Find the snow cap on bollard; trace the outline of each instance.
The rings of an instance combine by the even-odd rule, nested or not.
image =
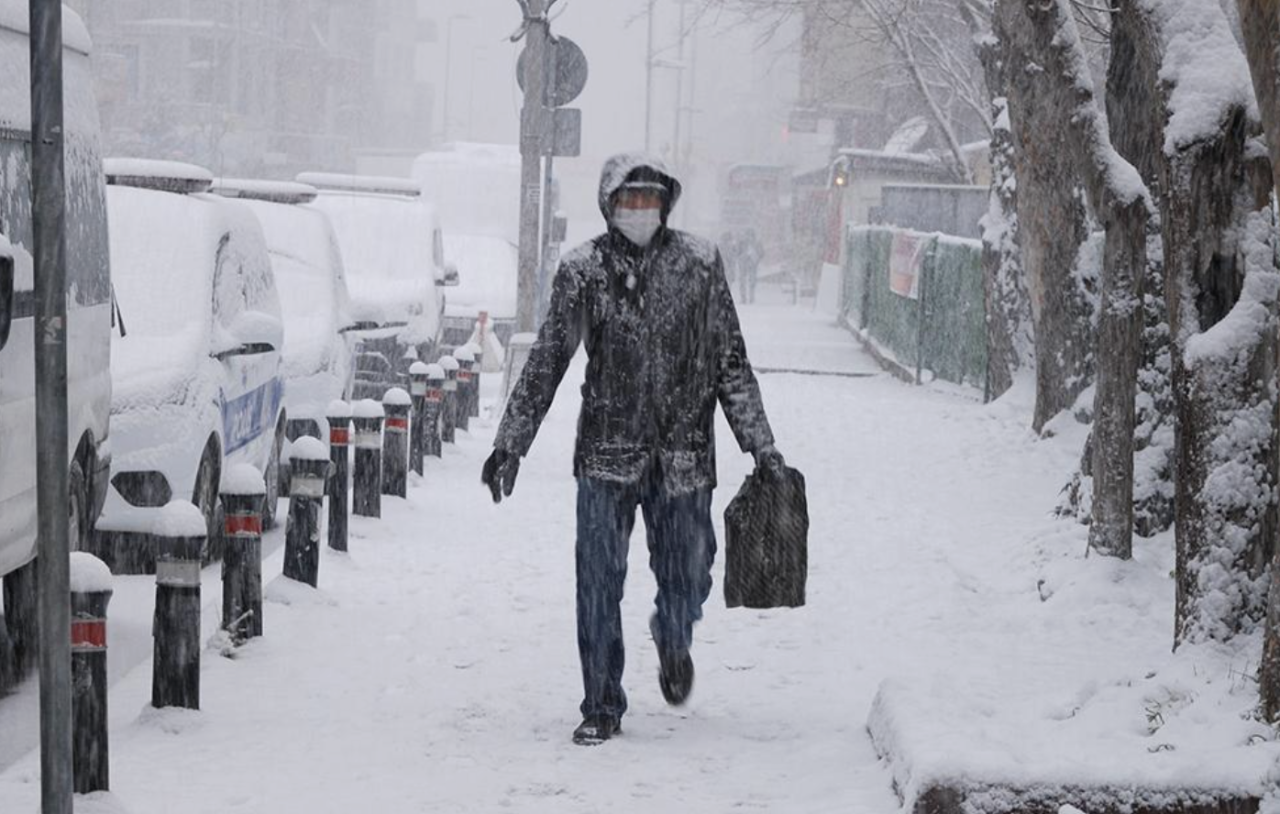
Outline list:
[[[81,551],[72,551],[70,555],[70,593],[99,593],[112,591],[112,575],[108,566],[101,560],[91,554]]]
[[[384,395],[383,402],[386,417],[385,428],[387,432],[407,432],[409,411],[412,405],[412,397],[404,390],[398,387],[389,389]]]
[[[384,409],[390,407],[407,407],[412,405],[411,395],[403,389],[398,387],[393,387],[386,391],[383,398],[383,402]]]
[[[351,406],[345,401],[339,399],[331,401],[326,410],[326,419],[329,426],[329,439],[330,445],[345,446],[350,443],[350,425],[352,414]]]
[[[96,652],[103,651],[107,648],[106,609],[113,592],[111,571],[105,563],[87,552],[73,551],[70,555],[70,588],[72,607],[71,645],[73,653]]]
[[[221,477],[219,492],[222,495],[249,496],[265,496],[265,485],[263,475],[253,464],[242,463],[228,467]]]
[[[440,358],[439,364],[443,369],[445,373],[444,390],[447,392],[452,392],[457,390],[457,382],[459,374],[460,365],[457,359],[452,356],[447,355]]]
[[[207,535],[206,519],[200,509],[189,501],[175,500],[170,502],[159,511],[151,531],[157,538],[156,582],[158,586],[185,588],[198,588],[200,584],[200,562]]]
[[[173,500],[164,506],[157,514],[152,530],[154,534],[160,537],[177,539],[186,538],[204,537],[207,533],[205,518],[200,509],[190,502],[182,500]]]
[[[417,361],[411,365],[409,370],[411,395],[415,398],[420,398],[425,396],[428,388],[427,381],[429,377],[429,366],[421,361]]]
[[[292,448],[291,463],[292,468],[290,485],[291,489],[291,497],[300,497],[316,499],[324,497],[324,484],[328,477],[330,467],[328,450],[320,440],[306,435],[295,441]]]
[[[381,432],[382,420],[385,414],[383,406],[380,402],[372,399],[364,399],[355,403],[352,408],[353,422],[353,445],[359,449],[381,449]]]

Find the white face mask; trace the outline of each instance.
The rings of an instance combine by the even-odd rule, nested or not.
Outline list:
[[[649,244],[658,230],[661,226],[661,210],[657,208],[633,209],[618,207],[614,211],[613,225],[631,242],[637,246],[643,248]]]

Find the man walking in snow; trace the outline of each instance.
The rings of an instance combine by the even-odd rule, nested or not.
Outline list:
[[[589,355],[573,467],[578,482],[576,559],[578,639],[584,686],[583,721],[572,734],[576,743],[596,744],[618,734],[627,703],[622,686],[624,651],[620,609],[629,543],[637,506],[644,512],[651,566],[659,588],[649,626],[659,655],[661,692],[670,705],[684,704],[693,685],[692,629],[711,590],[711,568],[716,548],[710,508],[716,482],[713,427],[718,400],[742,450],[754,454],[758,467],[782,468],[744,343],[719,253],[711,243],[666,226],[682,187],[657,158],[622,154],[605,162],[597,200],[608,225],[607,232],[565,256],[555,277],[549,311],[511,397],[481,478],[497,502],[512,492],[521,457],[526,454],[580,342]]]

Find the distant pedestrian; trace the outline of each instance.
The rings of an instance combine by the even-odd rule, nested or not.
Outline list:
[[[731,289],[737,278],[739,259],[739,242],[733,231],[727,231],[722,234],[718,246],[721,255],[727,281],[730,285]]]
[[[738,255],[738,278],[740,289],[740,300],[745,304],[754,303],[759,272],[759,268],[764,255],[764,249],[754,229],[748,229],[739,241],[737,249]]]
[[[627,701],[622,685],[624,651],[621,612],[628,548],[637,506],[644,512],[650,558],[658,589],[650,627],[660,661],[659,685],[668,704],[683,705],[693,687],[692,629],[709,594],[716,544],[710,511],[715,474],[714,412],[718,401],[742,450],[754,454],[757,464],[779,472],[782,466],[746,352],[720,254],[711,243],[666,226],[682,187],[657,158],[622,154],[605,163],[597,199],[609,231],[565,256],[555,277],[549,312],[510,399],[482,477],[497,502],[511,493],[522,456],[526,454],[579,344],[585,344],[588,359],[574,464],[578,484],[576,558],[578,643],[584,684],[583,719],[572,735],[577,744],[598,744],[619,733]]]

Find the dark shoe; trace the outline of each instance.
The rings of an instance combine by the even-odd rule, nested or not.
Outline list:
[[[694,666],[688,650],[672,652],[659,651],[660,665],[659,685],[664,698],[669,705],[680,706],[685,703],[691,692],[694,679]]]
[[[621,734],[620,719],[607,715],[587,716],[573,732],[573,743],[580,745],[598,745],[614,736]]]

